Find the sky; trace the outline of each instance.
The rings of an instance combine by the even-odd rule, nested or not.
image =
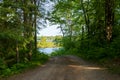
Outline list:
[[[61,31],[59,31],[61,30],[57,28],[57,25],[50,26],[48,25],[47,27],[40,30],[38,36],[51,36],[62,35]]]
[[[39,33],[38,36],[51,36],[62,35],[61,31],[59,31],[61,30],[56,27],[59,25],[50,25],[50,22],[48,20],[46,26],[48,27],[44,28],[43,27],[40,31],[39,29]],[[50,11],[51,11],[53,7],[54,3],[49,0],[47,0],[42,7],[47,11],[45,12]]]

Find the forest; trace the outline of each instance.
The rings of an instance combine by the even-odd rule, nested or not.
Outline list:
[[[42,19],[45,17],[42,15],[44,15],[43,8],[42,9],[43,3],[46,1],[38,0],[0,0],[0,76],[7,76],[18,73],[27,68],[31,67],[31,68],[42,64],[48,60],[48,56],[37,51],[37,34],[40,27],[39,26],[39,25],[43,25],[41,22],[41,20],[44,22]]]
[[[48,56],[37,51],[37,36],[38,30],[42,28],[39,26],[45,26],[46,22],[47,21],[48,21],[53,25],[59,25],[58,27],[61,31],[63,35],[62,34],[62,39],[54,41],[58,44],[61,45],[64,49],[55,52],[51,55],[74,55],[90,60],[100,63],[100,64],[112,66],[115,70],[120,72],[120,18],[120,1],[118,0],[0,0],[0,75],[3,76],[7,76],[13,74],[19,73],[22,70],[30,66],[33,67],[37,65],[39,65],[47,61],[48,60]],[[45,11],[47,10],[42,6],[45,4],[50,4],[48,3],[53,3],[52,8],[53,9]]]
[[[37,36],[37,41],[38,39],[37,44],[37,48],[49,48],[62,47],[61,43],[62,37],[63,36]]]
[[[120,1],[118,0],[58,0],[54,0],[56,4],[55,5],[53,10],[48,18],[52,23],[53,24],[59,24],[59,27],[57,28],[61,29],[61,31],[63,35],[62,40],[62,44],[64,48],[64,50],[57,51],[52,54],[53,55],[66,55],[70,54],[79,56],[90,61],[93,61],[103,65],[111,68],[112,70],[117,72],[120,73],[120,27]]]

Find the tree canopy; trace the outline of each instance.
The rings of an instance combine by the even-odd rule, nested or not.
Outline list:
[[[37,32],[39,28],[39,25],[42,25],[40,20],[45,18],[44,17],[43,15],[44,15],[42,6],[45,1],[43,0],[0,0],[0,75],[4,73],[6,74],[7,72],[5,73],[4,69],[9,70],[9,68],[16,64],[23,63],[31,61],[31,60],[37,53]]]
[[[59,28],[60,28],[63,34],[63,38],[62,40],[63,46],[67,51],[71,51],[68,53],[78,53],[75,55],[83,56],[90,59],[95,59],[114,58],[114,59],[120,57],[119,48],[120,48],[119,43],[120,45],[120,27],[119,29],[120,23],[120,15],[119,17],[120,10],[119,12],[120,5],[119,7],[120,2],[119,0],[115,1],[116,0],[51,0],[56,3],[55,4],[54,9],[49,18],[50,21],[55,24],[59,24]],[[71,52],[74,51],[76,52]]]

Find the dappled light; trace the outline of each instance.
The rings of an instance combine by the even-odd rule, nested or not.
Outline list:
[[[67,66],[71,67],[75,69],[86,70],[105,70],[107,68],[103,68],[91,66],[78,65],[69,65]]]

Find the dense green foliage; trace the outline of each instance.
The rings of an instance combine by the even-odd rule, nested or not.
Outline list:
[[[109,62],[111,61],[115,62],[110,65],[112,65],[115,63],[116,67],[117,66],[120,66],[120,44],[120,27],[119,29],[120,23],[120,9],[119,11],[120,5],[120,1],[118,0],[59,0],[55,1],[53,0],[55,3],[54,9],[50,17],[49,16],[49,20],[55,24],[59,24],[60,25],[59,27],[61,30],[63,34],[63,40],[62,38],[63,47],[64,47],[66,51],[64,54],[74,54],[90,60],[93,60],[102,63],[106,63],[110,64]]]
[[[40,66],[47,61],[48,61],[48,57],[49,59],[48,55],[46,55],[42,53],[37,52],[35,56],[34,54],[31,60],[31,61],[26,60],[28,59],[24,60],[24,62],[19,63],[11,65],[11,67],[7,67],[6,65],[2,63],[0,65],[1,65],[0,68],[1,69],[0,72],[1,77],[5,77],[10,76],[14,74],[20,73],[26,70],[36,68],[34,67]],[[2,62],[2,60],[0,60],[0,62]]]
[[[38,59],[37,56],[42,56],[38,58],[40,58],[44,57],[47,58],[44,55],[38,55],[37,52],[37,35],[38,23],[40,26],[40,20],[43,16],[43,11],[41,7],[44,0],[0,0],[0,75],[6,75],[6,77],[8,73],[12,74],[12,70],[14,74],[16,71],[22,68],[30,66],[33,64],[34,64],[33,59],[34,58]],[[40,60],[40,61],[44,62],[41,60]],[[46,62],[46,59],[45,60]]]
[[[62,38],[61,36],[40,36],[39,38],[38,36],[38,40],[37,43],[38,41],[37,46],[39,48],[50,48],[57,47],[61,47],[62,44],[60,42]]]

